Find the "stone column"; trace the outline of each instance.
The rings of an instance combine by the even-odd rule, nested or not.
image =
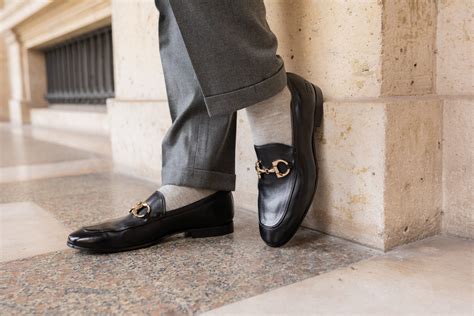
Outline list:
[[[0,35],[0,121],[9,121],[9,111],[8,106],[10,91],[9,86],[9,82],[8,63],[4,38]]]
[[[7,48],[8,64],[10,88],[9,110],[10,116],[10,121],[14,124],[23,124],[29,122],[29,105],[25,98],[24,80],[24,76],[22,60],[22,47],[16,36],[13,32],[10,31],[6,33],[5,40]]]
[[[473,57],[474,49],[474,2],[467,0],[455,0],[451,1],[440,1],[438,5],[437,52],[437,83],[436,88],[443,104],[443,232],[463,237],[474,238],[474,74],[474,61]]]

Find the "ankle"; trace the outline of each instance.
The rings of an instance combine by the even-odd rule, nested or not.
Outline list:
[[[166,211],[170,211],[187,205],[193,203],[206,197],[216,192],[217,191],[205,189],[190,187],[174,185],[164,185],[157,190],[164,194],[166,205]]]
[[[287,86],[283,90],[276,95],[268,99],[246,108],[246,111],[252,131],[253,140],[255,145],[263,145],[269,143],[280,143],[288,145],[292,145],[291,118],[291,93]]]

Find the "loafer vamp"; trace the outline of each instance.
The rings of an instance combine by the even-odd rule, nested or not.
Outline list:
[[[272,166],[273,161],[282,160],[288,162],[288,166],[279,164],[278,169],[284,172],[289,168],[289,175],[279,178],[274,173],[266,174],[262,174],[259,180],[259,218],[260,224],[268,228],[276,227],[280,224],[287,213],[289,204],[291,200],[290,196],[294,190],[295,182],[297,173],[293,171],[295,166],[294,155],[294,148],[287,145],[274,143],[276,144],[268,144],[260,146],[255,146],[258,158],[261,162],[262,166]]]
[[[85,226],[82,230],[85,232],[95,233],[100,232],[115,232],[122,231],[129,228],[138,226],[142,225],[146,223],[146,219],[141,219],[129,214],[129,215],[116,219],[97,224],[89,226]]]

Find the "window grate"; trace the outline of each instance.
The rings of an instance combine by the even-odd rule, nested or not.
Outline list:
[[[114,97],[113,55],[111,27],[108,26],[69,40],[46,50],[45,51],[47,78],[47,91],[46,98],[49,103],[70,103],[105,104],[107,98]]]

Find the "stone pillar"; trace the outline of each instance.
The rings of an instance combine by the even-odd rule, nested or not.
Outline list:
[[[45,97],[47,90],[47,80],[45,56],[43,52],[37,49],[31,48],[23,48],[22,53],[23,70],[24,74],[25,99],[28,100],[28,103],[31,108],[36,108],[47,107],[48,103]]]
[[[474,2],[467,0],[455,0],[451,1],[440,1],[438,5],[437,51],[437,92],[440,96],[443,106],[443,232],[461,237],[474,238],[474,77],[474,61],[473,57],[474,47]]]
[[[25,98],[24,76],[22,60],[22,47],[15,34],[11,31],[6,33],[5,39],[7,50],[9,75],[10,89],[9,109],[10,117],[10,121],[14,124],[23,124],[29,122],[29,105]]]
[[[10,96],[9,81],[8,63],[5,43],[4,38],[0,35],[0,121],[9,121],[9,113],[8,104]]]

